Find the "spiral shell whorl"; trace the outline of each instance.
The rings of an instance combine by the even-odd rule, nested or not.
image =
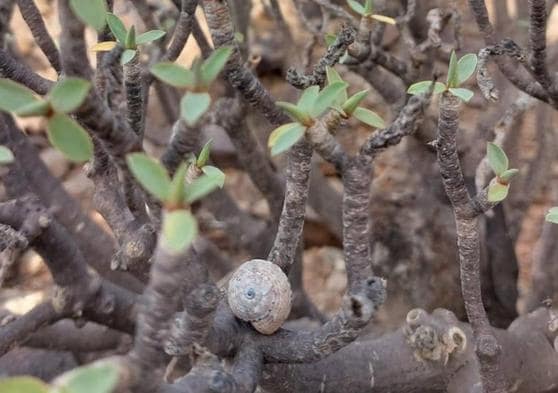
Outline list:
[[[290,314],[292,294],[288,278],[278,266],[268,261],[260,259],[255,259],[243,263],[233,274],[229,282],[227,295],[229,305],[233,313],[240,319],[251,322],[254,328],[263,334],[272,334],[280,327]]]

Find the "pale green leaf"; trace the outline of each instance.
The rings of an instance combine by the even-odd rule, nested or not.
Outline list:
[[[450,63],[449,63],[447,79],[446,85],[451,88],[452,87],[458,87],[458,76],[457,61],[457,57],[455,53],[455,51],[452,51],[450,58]]]
[[[296,122],[282,125],[273,131],[270,135],[268,141],[268,145],[271,149],[271,153],[273,156],[281,153],[287,150],[297,142],[304,134],[306,127]]]
[[[81,106],[81,105],[89,93],[91,87],[91,83],[82,79],[70,77],[66,77],[56,83],[49,93],[47,99],[55,111],[61,113],[67,113],[72,112]]]
[[[519,170],[514,168],[510,169],[508,169],[504,171],[500,174],[497,176],[504,182],[508,182],[515,176],[519,173]]]
[[[364,5],[364,14],[366,15],[370,15],[373,11],[374,5],[373,0],[365,0]]]
[[[121,20],[115,14],[111,13],[107,13],[106,20],[111,31],[116,40],[122,45],[125,45],[127,33],[127,29]]]
[[[90,49],[91,51],[98,52],[102,52],[109,51],[115,48],[118,42],[114,41],[102,41],[104,42],[99,42],[93,45]]]
[[[42,100],[40,101],[36,101],[22,107],[15,111],[14,112],[17,116],[22,117],[44,116],[48,114],[51,109],[49,102]]]
[[[310,124],[312,120],[308,112],[304,111],[300,108],[293,104],[288,102],[278,101],[275,104],[279,107],[285,112],[294,120],[300,123],[305,125]]]
[[[328,47],[332,45],[334,43],[336,39],[336,35],[335,34],[327,33],[324,36],[324,38],[325,42]]]
[[[185,181],[189,163],[183,162],[178,168],[175,173],[172,179],[169,189],[168,197],[167,197],[165,205],[174,208],[180,207],[183,202],[185,195]]]
[[[201,74],[202,80],[204,84],[208,85],[214,81],[222,70],[227,62],[233,51],[231,47],[222,47],[213,51],[213,52],[203,63],[201,67]]]
[[[336,68],[331,67],[327,66],[329,67],[326,67],[326,73],[328,84],[328,85],[332,84],[336,82],[341,82],[345,83],[339,74],[335,69]],[[335,102],[336,105],[337,103],[340,107],[348,98],[347,91],[346,87],[340,94]]]
[[[364,15],[365,14],[365,10],[363,5],[357,1],[355,0],[347,0],[347,2],[351,9],[355,12],[360,15]]]
[[[347,115],[351,115],[356,109],[358,106],[367,95],[369,91],[370,90],[366,89],[355,94],[343,103],[342,108],[343,112],[347,114]]]
[[[208,165],[206,165],[202,167],[202,172],[208,176],[213,178],[218,187],[221,188],[224,186],[226,177],[224,173],[218,168],[214,166]]]
[[[382,15],[376,14],[374,14],[370,16],[370,17],[376,20],[387,24],[396,25],[396,20],[390,17]]]
[[[197,235],[198,231],[197,222],[190,212],[185,210],[175,210],[164,214],[162,226],[161,244],[164,249],[171,253],[181,253],[186,251]]]
[[[382,118],[374,112],[365,108],[357,107],[352,115],[359,120],[364,123],[373,127],[380,128],[384,128],[385,124]]]
[[[84,23],[94,28],[95,30],[100,31],[105,27],[105,19],[107,11],[105,0],[70,0],[70,6],[77,17]]]
[[[558,224],[558,207],[552,207],[547,213],[545,217],[545,220],[552,223],[557,224]]]
[[[127,156],[126,159],[128,166],[134,176],[143,187],[154,196],[161,201],[166,201],[170,190],[171,181],[167,172],[163,166],[143,153],[132,153]]]
[[[207,93],[199,93],[187,92],[181,100],[180,105],[181,115],[189,126],[193,126],[209,108],[211,101],[211,96]]]
[[[32,377],[20,376],[22,377],[12,377],[4,378],[0,379],[0,393],[49,393],[49,388],[47,384],[36,378]]]
[[[121,65],[124,65],[130,62],[136,55],[136,50],[132,49],[125,49],[121,56]]]
[[[296,106],[301,112],[305,113],[309,113],[315,102],[319,94],[319,86],[311,86],[305,89],[302,94],[298,101]]]
[[[171,62],[163,62],[154,65],[150,70],[153,75],[160,80],[166,83],[176,87],[185,87],[192,88],[196,85],[195,76],[193,72],[183,67]]]
[[[225,174],[216,167],[206,166],[201,169],[205,172],[186,187],[185,198],[186,202],[192,203],[200,199],[219,188],[223,186],[225,178]],[[213,169],[208,169],[208,167]]]
[[[491,142],[487,143],[487,156],[489,164],[494,173],[499,176],[508,169],[509,163],[508,159],[504,151],[497,145]]]
[[[55,386],[60,388],[59,391],[66,393],[111,393],[116,386],[118,379],[118,373],[116,369],[110,365],[90,365],[88,366],[80,367],[72,370],[66,373],[56,380]]]
[[[432,81],[423,81],[412,84],[407,90],[407,93],[413,95],[423,94],[428,92],[432,84]],[[440,82],[435,82],[433,93],[437,94],[441,93],[446,90],[446,85]]]
[[[311,118],[315,118],[321,115],[325,111],[339,99],[343,93],[343,91],[347,88],[348,84],[344,82],[335,82],[328,85],[320,92],[310,113]]]
[[[11,112],[15,111],[34,102],[38,101],[38,99],[31,90],[19,84],[8,79],[0,78],[0,110]]]
[[[14,158],[13,154],[10,149],[2,145],[0,145],[0,165],[3,165],[8,164],[13,162]]]
[[[507,197],[509,190],[509,186],[498,182],[497,179],[493,179],[488,187],[488,202],[499,202],[503,200]]]
[[[462,101],[467,102],[474,96],[474,92],[468,89],[464,88],[448,88],[449,92],[455,96],[461,99]]]
[[[70,161],[81,162],[89,160],[93,154],[93,144],[91,138],[83,128],[75,121],[65,114],[55,114],[47,121],[47,133],[50,143],[64,154]]]
[[[136,45],[140,45],[148,43],[159,39],[163,37],[166,33],[165,31],[159,30],[152,30],[138,35],[135,41]]]
[[[457,81],[458,85],[460,85],[472,76],[475,71],[477,64],[477,54],[466,54],[458,60],[457,69]]]
[[[133,24],[128,31],[125,39],[125,43],[124,45],[126,49],[131,49],[135,50],[137,46],[136,43],[136,38],[135,27]]]
[[[210,156],[210,152],[212,141],[212,139],[209,139],[205,144],[200,152],[196,162],[196,166],[199,168],[205,166],[208,161]]]

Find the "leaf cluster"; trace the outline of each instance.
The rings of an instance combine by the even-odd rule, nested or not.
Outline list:
[[[489,164],[496,176],[490,183],[488,189],[488,200],[491,202],[499,202],[503,200],[507,197],[509,190],[509,181],[519,172],[518,169],[509,169],[509,161],[504,151],[497,145],[491,142],[487,143],[487,156]]]
[[[355,12],[363,17],[368,18],[374,19],[381,22],[389,24],[395,25],[396,23],[395,19],[382,15],[372,13],[374,8],[373,0],[365,0],[363,4],[356,0],[346,0],[350,8]]]

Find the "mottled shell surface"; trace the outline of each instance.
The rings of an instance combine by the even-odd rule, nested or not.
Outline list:
[[[262,334],[271,334],[280,328],[290,313],[292,293],[288,279],[284,272],[277,265],[265,260],[255,259],[243,263],[233,274],[229,282],[227,296],[229,305],[233,313],[240,319],[251,322],[254,328]]]

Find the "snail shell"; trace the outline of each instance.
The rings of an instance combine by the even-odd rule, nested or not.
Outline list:
[[[261,333],[268,335],[273,333],[280,328],[290,313],[292,293],[288,279],[284,272],[276,265],[268,261],[260,259],[253,259],[242,264],[233,274],[229,282],[227,295],[229,305],[234,315],[243,320],[251,322],[254,328]]]

